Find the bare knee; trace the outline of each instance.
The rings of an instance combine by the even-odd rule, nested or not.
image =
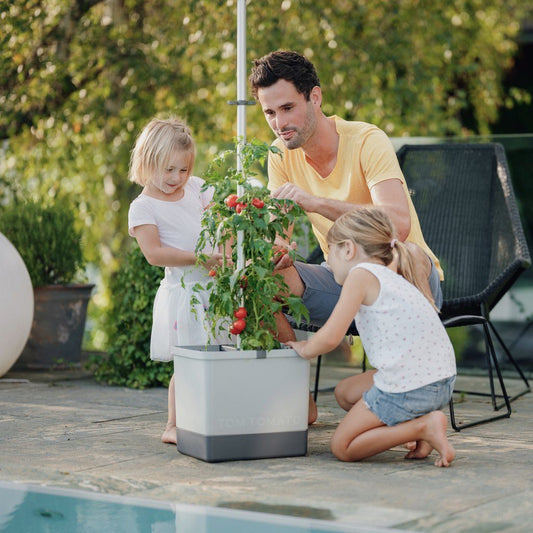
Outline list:
[[[292,266],[287,268],[282,269],[276,272],[280,274],[283,278],[288,287],[288,292],[292,295],[302,297],[305,290],[305,287],[302,280],[295,267]]]
[[[348,410],[352,407],[353,403],[350,403],[347,399],[347,394],[349,387],[347,383],[343,380],[344,381],[339,382],[335,388],[334,393],[336,400],[340,407],[344,409],[344,410]]]
[[[348,453],[348,443],[344,442],[344,440],[338,437],[334,434],[330,444],[330,448],[334,456],[338,459],[345,462],[355,461]]]

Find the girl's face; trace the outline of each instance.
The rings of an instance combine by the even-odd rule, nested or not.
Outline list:
[[[192,172],[191,164],[193,159],[191,152],[185,151],[176,151],[171,156],[166,167],[162,169],[160,175],[154,177],[151,181],[151,185],[170,199],[180,199],[183,195],[183,189],[189,178]]]
[[[335,280],[339,285],[343,285],[350,269],[354,263],[350,260],[351,256],[348,242],[345,241],[340,243],[330,244],[328,258],[327,262],[333,272]]]

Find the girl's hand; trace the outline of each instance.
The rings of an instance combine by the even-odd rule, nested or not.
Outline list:
[[[214,267],[221,266],[222,264],[223,258],[223,254],[219,253],[213,253],[206,261],[202,263],[202,266],[208,270],[212,269]]]
[[[311,359],[314,357],[312,356],[307,356],[305,348],[308,342],[308,340],[303,340],[301,341],[288,341],[283,344],[285,344],[290,347],[296,351],[298,355],[305,359]]]

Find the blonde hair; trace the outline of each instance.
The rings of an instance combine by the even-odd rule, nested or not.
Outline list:
[[[414,260],[412,254],[407,245],[396,238],[395,230],[389,217],[382,209],[375,207],[361,207],[352,211],[345,213],[338,218],[330,229],[327,235],[328,245],[339,244],[346,241],[351,241],[356,245],[361,247],[368,256],[378,259],[387,266],[397,259],[397,272],[418,288],[436,309],[433,297],[427,284],[423,282],[414,267]]]
[[[175,151],[190,152],[191,156],[190,168],[192,173],[195,154],[195,145],[190,131],[185,123],[174,117],[166,119],[152,119],[143,129],[137,138],[131,155],[129,171],[129,180],[144,186],[152,179],[157,178],[161,179],[170,159]]]

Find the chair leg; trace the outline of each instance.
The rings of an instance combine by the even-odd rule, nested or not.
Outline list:
[[[491,330],[497,338],[500,345],[502,347],[507,358],[514,367],[524,383],[526,387],[521,391],[513,396],[509,398],[511,402],[532,390],[526,377],[518,364],[514,358],[511,354],[510,351],[494,326],[491,321],[488,321],[488,326],[489,324]]]
[[[464,424],[456,424],[453,397],[449,403],[451,425],[457,431],[485,423],[504,418],[509,418],[511,414],[511,400],[507,393],[505,385],[492,340],[491,332],[486,321],[482,324],[484,332],[486,348],[486,354],[488,369],[490,389],[490,394],[473,391],[463,391],[457,390],[453,393],[462,393],[481,396],[491,396],[493,408],[496,411],[505,405],[506,409],[506,413],[501,413],[497,415],[480,419]],[[502,393],[501,395],[495,394],[494,384],[493,367],[494,367]],[[495,399],[498,397],[504,398],[504,403],[498,406]]]
[[[319,381],[321,362],[322,357],[320,354],[317,359],[316,369],[315,376],[315,381],[313,397],[316,404],[318,393]]]

